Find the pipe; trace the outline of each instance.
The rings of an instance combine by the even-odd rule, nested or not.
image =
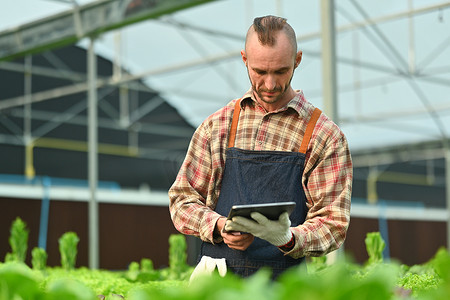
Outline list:
[[[381,202],[380,213],[378,220],[379,224],[379,231],[382,237],[385,242],[385,248],[383,251],[383,258],[388,261],[390,260],[390,251],[389,234],[389,230],[387,216],[387,205],[386,201],[379,201]]]
[[[50,138],[41,137],[34,141],[34,147],[48,148],[52,148],[56,149],[76,151],[87,152],[88,150],[88,143],[84,141],[79,141],[66,139]],[[135,146],[127,146],[112,144],[103,143],[98,145],[98,154],[105,154],[121,156],[133,157],[137,157],[139,154],[139,148]]]
[[[435,181],[434,176],[430,175],[413,174],[397,172],[391,172],[383,172],[378,175],[376,180],[379,181],[395,183],[404,184],[427,186],[433,185]]]
[[[373,204],[377,203],[378,199],[377,188],[377,184],[379,173],[376,169],[376,167],[371,167],[369,170],[369,174],[367,178],[366,185],[367,183],[367,199],[369,204]]]
[[[33,158],[33,154],[34,144],[32,141],[31,143],[27,143],[25,146],[25,175],[27,178],[28,179],[33,179],[35,176],[35,172]]]
[[[41,205],[40,225],[39,230],[38,247],[46,250],[47,239],[48,225],[49,214],[50,200],[50,193],[51,181],[50,177],[46,176],[42,178],[42,185],[44,190]]]

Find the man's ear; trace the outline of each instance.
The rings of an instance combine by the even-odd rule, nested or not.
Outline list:
[[[295,67],[296,69],[299,65],[302,59],[302,52],[301,50],[297,52],[295,60]]]
[[[247,58],[246,54],[244,50],[241,50],[241,56],[243,61],[246,66],[247,66]]]

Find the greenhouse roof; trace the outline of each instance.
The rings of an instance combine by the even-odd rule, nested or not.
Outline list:
[[[345,133],[354,152],[404,145],[448,141],[450,133],[450,35],[448,28],[450,17],[450,1],[387,1],[350,0],[335,2],[337,98],[338,107],[335,119]],[[321,54],[321,10],[320,1],[276,0],[230,0],[210,2],[127,25],[116,30],[105,31],[96,39],[95,48],[98,54],[116,61],[132,75],[132,79],[140,79],[157,91],[195,127],[210,114],[231,100],[244,94],[249,87],[248,77],[240,56],[246,31],[254,17],[269,14],[284,16],[297,32],[299,49],[303,50],[303,60],[292,81],[293,88],[303,90],[308,100],[319,107],[323,107],[323,94]],[[51,1],[19,0],[0,4],[0,31],[4,32],[67,11],[75,12],[85,5],[106,1]],[[79,46],[88,47],[89,39],[83,38],[77,42]],[[116,1],[122,4],[153,1]],[[8,62],[2,62],[0,67],[4,67]]]

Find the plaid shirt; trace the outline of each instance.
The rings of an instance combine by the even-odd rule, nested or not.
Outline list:
[[[302,183],[306,195],[308,212],[304,224],[291,228],[296,242],[295,247],[286,254],[296,258],[307,256],[320,256],[338,248],[344,241],[349,223],[353,168],[346,138],[341,131],[329,118],[322,114],[317,122],[307,151]],[[207,118],[197,129],[193,136],[184,162],[173,185],[169,191],[170,204],[169,208],[174,225],[181,233],[198,236],[204,241],[215,243],[222,242],[221,238],[213,235],[215,225],[220,215],[214,211],[219,196],[225,161],[225,154],[235,101],[234,99],[224,107]],[[295,97],[283,108],[275,112],[267,112],[255,101],[251,89],[243,97],[234,147],[249,150],[290,151],[298,152],[309,119],[314,109],[313,105],[306,101],[302,92],[298,91]]]

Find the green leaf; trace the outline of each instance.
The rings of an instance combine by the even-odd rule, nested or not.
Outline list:
[[[26,227],[26,223],[22,221],[18,216],[13,222],[11,226],[10,233],[9,241],[12,251],[12,259],[21,262],[25,262],[28,245],[28,238],[29,232]]]
[[[187,248],[186,239],[184,235],[180,234],[172,234],[169,238],[169,279],[185,279],[185,274],[189,267],[187,264],[187,254],[186,250]]]
[[[79,240],[78,235],[74,232],[66,232],[60,237],[59,242],[59,247],[61,258],[61,265],[65,270],[70,270],[75,268],[77,252],[77,247]]]
[[[365,239],[366,249],[369,256],[368,264],[379,263],[383,262],[383,251],[385,247],[385,243],[381,236],[382,235],[378,232],[372,232],[367,234]]]
[[[2,265],[0,269],[0,299],[28,299],[26,300],[38,299],[43,294],[39,288],[38,281],[36,277],[30,269],[24,263],[13,262]]]
[[[45,250],[42,248],[36,247],[32,249],[32,263],[33,269],[38,270],[43,270],[46,268],[47,260],[47,254]]]
[[[60,300],[62,299],[67,300],[97,300],[97,298],[93,291],[81,283],[76,280],[65,278],[67,279],[60,279],[55,281],[51,283],[48,289],[47,300]]]

